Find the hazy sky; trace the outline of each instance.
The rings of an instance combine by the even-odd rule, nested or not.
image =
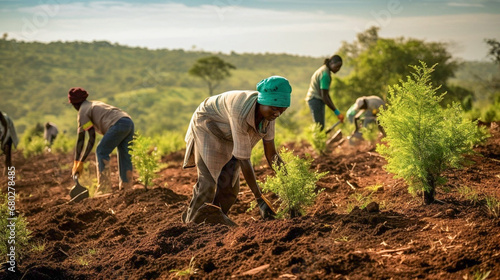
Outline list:
[[[82,41],[105,40],[115,43],[152,48],[191,49],[221,52],[285,53],[316,56],[329,56],[339,49],[342,41],[353,42],[358,33],[373,25],[381,26],[379,36],[387,38],[403,37],[453,43],[451,51],[455,56],[468,60],[486,60],[488,47],[484,42],[485,37],[500,40],[500,0],[465,1],[369,0],[340,1],[314,0],[309,1],[261,0],[165,1],[147,0],[95,1],[59,0],[0,0],[0,33],[8,33],[8,37],[26,41]]]

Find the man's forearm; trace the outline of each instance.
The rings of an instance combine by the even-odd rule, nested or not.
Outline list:
[[[256,198],[260,198],[262,195],[261,191],[257,184],[256,179],[256,177],[253,168],[249,159],[247,160],[239,160],[243,175],[248,185],[255,197]]]
[[[85,138],[85,132],[80,132],[78,135],[78,137],[75,149],[75,153],[74,160],[79,161],[80,161],[80,156],[83,149],[84,142]]]
[[[332,100],[331,99],[329,94],[329,90],[321,90],[321,92],[322,98],[325,104],[333,111],[337,110]]]
[[[88,131],[89,135],[89,140],[87,144],[85,152],[82,158],[82,161],[86,161],[85,160],[90,153],[94,145],[95,141],[95,130],[92,128]]]

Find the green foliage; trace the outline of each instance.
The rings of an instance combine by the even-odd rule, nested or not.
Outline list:
[[[265,156],[263,145],[258,143],[252,150],[251,152],[251,156],[250,160],[252,164],[253,167],[255,167],[259,166],[262,162],[264,158],[264,154]]]
[[[490,196],[488,196],[484,199],[486,200],[486,205],[491,215],[498,218],[500,214],[500,202],[496,197]]]
[[[169,272],[175,272],[175,276],[179,277],[186,276],[190,276],[197,273],[198,268],[197,270],[195,267],[196,262],[194,260],[195,256],[193,256],[190,260],[189,264],[187,268],[183,270],[175,269],[170,270]]]
[[[40,253],[44,251],[47,245],[46,241],[40,241],[36,242],[36,243],[32,245],[32,251],[36,253]]]
[[[67,90],[74,86],[81,86],[89,90],[89,99],[103,101],[122,109],[131,115],[137,128],[150,137],[169,131],[185,133],[193,112],[206,97],[206,85],[203,80],[188,74],[188,70],[201,58],[214,55],[237,67],[219,86],[215,93],[238,89],[254,91],[257,81],[272,75],[280,75],[288,78],[292,84],[292,105],[283,116],[277,119],[277,135],[285,141],[296,141],[308,127],[311,122],[310,112],[304,100],[312,73],[323,63],[323,58],[280,54],[241,54],[233,52],[229,54],[163,49],[152,50],[144,48],[128,47],[103,41],[85,42],[57,42],[47,43],[0,40],[0,58],[4,63],[0,65],[0,93],[3,108],[15,122],[18,135],[22,136],[37,122],[51,121],[57,124],[60,131],[66,131],[69,136],[76,134],[76,110],[67,104]],[[409,40],[392,39],[395,43],[380,43],[380,59],[371,49],[379,39],[376,30],[358,34],[358,40],[351,45],[362,45],[357,51],[343,55],[344,65],[339,73],[333,76],[333,100],[340,110],[345,110],[361,95],[371,94],[384,95],[376,88],[385,88],[388,83],[383,82],[371,85],[367,82],[371,72],[390,76],[391,81],[404,77],[410,70],[407,65],[416,63],[416,58],[426,57],[424,53],[416,55],[412,61],[405,61],[393,58],[402,51],[393,54],[390,46],[394,45],[395,49],[415,53],[419,48],[410,48]],[[450,82],[474,92],[473,106],[480,109],[490,105],[478,101],[493,102],[492,95],[498,82],[500,68],[492,62],[464,62],[456,72],[456,77]],[[388,64],[401,64],[406,71],[393,78],[392,74],[397,67],[390,65],[391,71],[386,70]],[[374,62],[365,59],[366,65],[354,61],[365,52],[370,52]],[[331,110],[326,110],[327,124],[337,121]],[[476,118],[482,118],[485,112],[481,109]],[[440,61],[428,60],[429,65]],[[439,72],[445,64],[440,62]],[[382,59],[387,54],[391,59]],[[424,42],[423,47],[430,46]]]
[[[362,133],[363,139],[368,140],[366,141],[374,142],[378,139],[380,132],[377,123],[370,123],[365,127],[361,127],[360,132]]]
[[[158,135],[152,137],[152,143],[155,143],[157,148],[157,153],[159,157],[181,150],[185,147],[184,134],[179,132],[171,131],[167,131],[162,134]]]
[[[378,37],[378,28],[373,27],[359,34],[357,41],[350,44],[345,42],[338,52],[345,60],[344,64],[352,67],[352,71],[346,78],[341,80],[337,78],[333,79],[332,85],[334,95],[333,99],[338,107],[347,109],[358,97],[372,94],[381,96],[384,100],[388,85],[394,84],[410,73],[411,69],[408,65],[416,65],[419,60],[431,65],[439,63],[439,67],[431,79],[433,83],[445,85],[448,78],[452,77],[458,66],[458,62],[452,59],[452,55],[448,52],[446,43],[434,42],[426,42],[422,40],[400,38],[392,39]],[[450,92],[449,97],[454,95]]]
[[[43,154],[45,146],[45,141],[43,138],[43,126],[38,122],[36,125],[29,128],[23,135],[20,140],[20,144],[19,148],[22,149],[24,158],[27,158],[38,155]]]
[[[69,153],[75,146],[75,139],[70,139],[66,134],[62,133],[60,133],[54,141],[51,147],[52,151],[56,153],[65,154]]]
[[[248,209],[247,208],[246,212],[250,212],[251,211],[257,207],[257,202],[254,200],[253,199],[250,203],[250,205]]]
[[[20,215],[14,217],[10,215],[10,208],[13,201],[18,199],[11,196],[0,192],[0,254],[3,260],[8,260],[7,254],[11,252],[11,246],[15,247],[15,258],[17,262],[27,254],[31,231],[27,227],[28,222],[26,220],[24,216]],[[13,229],[15,233],[15,239],[10,239],[11,235],[11,229]],[[8,227],[11,223],[15,223],[15,227]],[[8,220],[8,218],[16,218],[12,220]]]
[[[99,254],[98,253],[98,250],[94,248],[90,248],[92,249],[88,249],[88,251],[79,253],[80,254],[76,256],[76,261],[79,265],[83,266],[87,266],[91,265],[93,259],[95,259],[95,255]]]
[[[254,167],[260,166],[259,165],[263,162],[265,158],[265,154],[264,147],[261,141],[253,147],[251,154],[251,158],[250,159],[253,166]],[[278,133],[280,134],[276,135],[274,141],[276,150],[280,150],[281,145],[282,147],[283,139],[288,136],[283,136],[283,133]],[[294,140],[290,140],[292,138],[290,138],[289,137],[289,142]]]
[[[465,280],[484,280],[488,279],[489,276],[491,272],[492,271],[473,270],[470,275],[468,274],[464,275],[463,278]]]
[[[457,190],[461,197],[467,200],[470,200],[475,203],[474,204],[478,202],[479,198],[479,196],[477,192],[473,189],[471,187],[465,186],[460,186],[462,187],[458,187]]]
[[[500,43],[498,40],[494,39],[485,39],[486,44],[489,46],[489,50],[488,55],[491,56],[494,61],[498,64],[500,64]]]
[[[305,208],[313,204],[317,194],[315,191],[316,187],[316,182],[327,174],[328,172],[319,173],[318,171],[311,172],[310,169],[313,159],[309,157],[302,160],[299,156],[294,156],[292,151],[283,148],[280,153],[285,165],[281,167],[275,163],[273,167],[276,172],[275,176],[267,176],[265,182],[262,187],[264,191],[271,191],[278,195],[281,201],[279,208],[277,213],[278,217],[282,217],[286,214],[293,216],[305,213]]]
[[[137,133],[134,137],[130,153],[132,157],[132,162],[135,168],[139,174],[139,181],[143,183],[147,187],[152,185],[152,180],[158,175],[154,173],[158,171],[159,162],[159,158],[157,149],[154,145],[152,139],[149,137],[145,137]]]
[[[365,188],[373,193],[374,192],[380,191],[378,190],[383,189],[383,185],[381,184],[377,184],[372,186],[368,186]]]
[[[91,198],[95,196],[97,190],[98,184],[97,178],[88,176],[86,176],[87,180],[82,180],[81,184],[88,189],[89,195]]]
[[[306,137],[307,141],[311,144],[315,151],[319,154],[324,154],[326,147],[327,136],[324,130],[321,129],[321,125],[317,123],[313,123],[315,124],[310,125],[309,129],[306,133]]]
[[[209,90],[209,94],[210,96],[214,94],[214,89],[218,87],[221,81],[230,76],[231,76],[230,69],[236,69],[235,66],[223,60],[217,56],[211,56],[198,59],[194,65],[189,69],[188,73],[194,76],[198,77],[202,79],[207,83]]]
[[[488,123],[491,122],[496,119],[496,112],[495,108],[490,108],[485,112],[483,120]]]
[[[123,109],[130,114],[134,121],[135,126],[141,130],[145,136],[152,136],[166,134],[167,132],[174,132],[185,133],[192,115],[196,108],[204,100],[204,95],[202,91],[197,89],[181,88],[150,88],[130,91],[118,94],[112,99],[106,101],[110,104]]]
[[[347,207],[347,212],[350,213],[356,206],[362,209],[366,208],[367,205],[373,201],[372,196],[373,192],[372,192],[367,195],[366,195],[362,193],[356,192],[349,197],[349,201]]]
[[[441,175],[443,171],[449,168],[456,168],[460,167],[465,155],[473,153],[472,146],[482,140],[476,122],[472,122],[464,118],[460,106],[456,103],[443,109],[439,104],[444,94],[440,95],[436,93],[438,88],[433,87],[430,81],[430,76],[435,67],[428,68],[425,63],[421,62],[421,66],[413,66],[415,73],[408,77],[407,81],[389,88],[388,106],[386,110],[382,109],[378,118],[386,132],[387,136],[384,140],[385,144],[377,146],[377,150],[387,159],[388,163],[385,168],[399,178],[403,178],[408,184],[410,192],[423,191],[432,195],[436,186],[443,182]]]
[[[21,148],[23,152],[23,156],[26,158],[30,158],[30,157],[43,154],[43,153],[45,149],[45,140],[40,136],[33,136],[35,137],[30,137],[29,141],[24,138],[23,139],[21,144]]]
[[[0,40],[0,58],[3,62],[0,66],[0,93],[3,109],[14,121],[19,137],[34,124],[40,122],[52,121],[58,125],[59,131],[66,131],[71,135],[76,134],[76,110],[67,104],[67,92],[70,87],[81,86],[89,91],[89,99],[103,101],[122,109],[131,115],[137,127],[147,136],[153,136],[167,130],[185,133],[193,112],[206,96],[206,84],[200,79],[188,74],[188,70],[197,60],[215,54],[209,52],[160,49],[151,50],[146,48],[128,47],[103,41],[85,42],[54,42],[50,43],[24,42],[13,40]],[[257,82],[266,77],[277,74],[287,77],[294,84],[294,100],[302,100],[311,76],[321,59],[316,58],[284,54],[240,54],[234,53],[228,54],[217,53],[217,56],[238,68],[232,75],[221,82],[217,93],[235,89],[254,90]],[[294,107],[300,104],[294,101]]]

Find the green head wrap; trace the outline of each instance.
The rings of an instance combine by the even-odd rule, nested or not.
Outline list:
[[[258,98],[258,103],[263,105],[279,107],[289,107],[291,102],[291,93],[292,89],[289,82],[286,78],[278,76],[271,76],[261,81],[257,84]]]

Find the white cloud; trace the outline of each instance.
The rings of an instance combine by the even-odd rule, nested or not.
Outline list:
[[[8,29],[9,37],[29,41],[82,41],[105,40],[133,46],[143,46],[151,48],[177,48],[190,49],[193,45],[209,51],[264,52],[289,53],[316,56],[330,55],[340,47],[342,41],[352,42],[356,38],[356,34],[375,24],[381,25],[381,37],[412,37],[434,41],[454,41],[463,46],[463,50],[457,54],[468,59],[481,59],[487,51],[480,47],[484,38],[498,38],[499,16],[489,14],[479,15],[458,15],[423,17],[401,17],[397,13],[373,14],[371,18],[362,18],[351,16],[330,14],[321,12],[280,11],[232,6],[207,5],[192,7],[174,3],[164,4],[136,4],[117,2],[90,2],[55,5],[42,5],[19,9],[20,17],[15,21],[0,20],[0,24]]]
[[[456,7],[472,8],[470,7],[480,8],[484,8],[484,5],[480,3],[463,3],[451,2],[446,4],[449,6]]]
[[[394,18],[392,22],[381,29],[380,34],[383,37],[395,37],[402,36],[409,37],[431,41],[448,42],[453,44],[454,48],[450,50],[455,55],[463,58],[480,60],[485,58],[487,53],[487,47],[483,40],[486,38],[500,38],[500,32],[498,28],[500,25],[500,16],[492,14],[462,14],[460,15],[448,15],[438,16],[416,17]]]

